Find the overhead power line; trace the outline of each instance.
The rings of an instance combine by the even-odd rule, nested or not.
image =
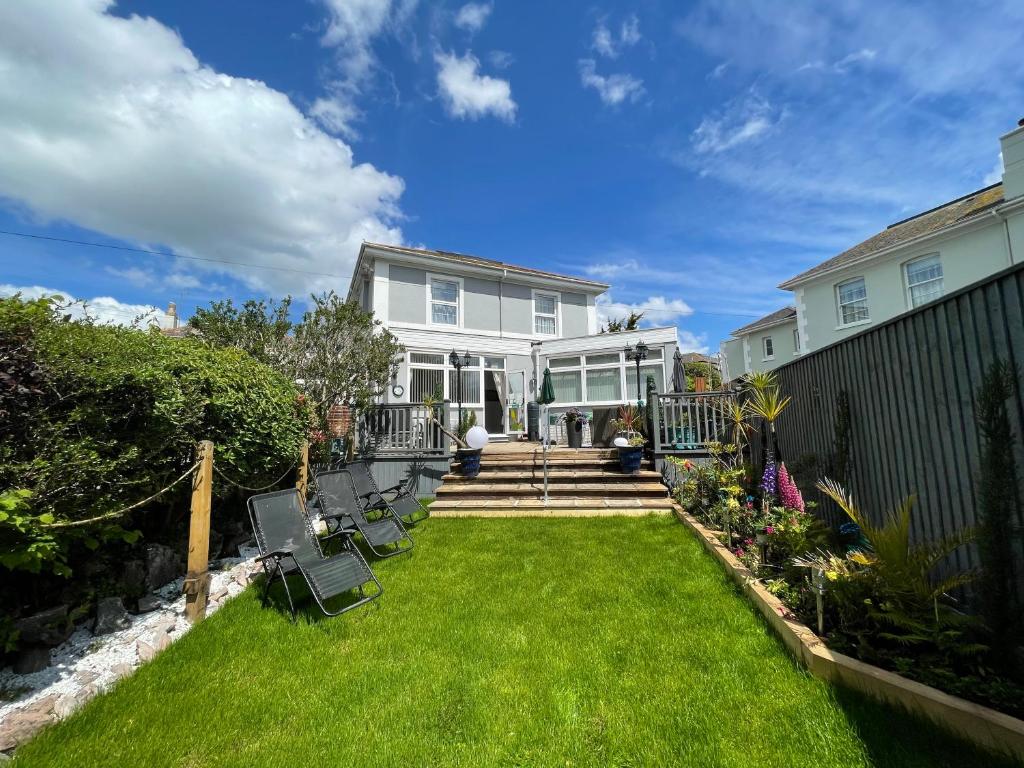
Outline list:
[[[0,235],[55,242],[73,245],[101,248],[112,250],[190,260],[200,262],[213,263],[322,277],[327,277],[348,280],[350,276],[315,271],[215,258],[180,254],[121,245],[88,241],[7,230],[0,230]],[[634,305],[627,302],[607,302],[611,304],[621,304],[632,311],[659,312],[684,316],[697,315],[732,317],[760,317],[761,313],[737,312],[718,312],[695,310],[688,312],[677,312],[665,307]]]

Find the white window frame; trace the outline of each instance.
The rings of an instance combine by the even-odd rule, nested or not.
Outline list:
[[[924,254],[908,260],[901,264],[907,308],[912,309],[937,300],[945,295],[944,278],[944,269],[940,253],[934,252],[932,253]],[[938,277],[934,278],[912,285],[910,283],[909,268],[914,264],[921,261],[933,258],[938,262],[942,274]],[[914,305],[912,296],[911,288],[934,282],[942,282],[942,291],[937,297],[918,305]]]
[[[464,320],[464,285],[463,278],[455,276],[432,273],[426,273],[426,317],[427,325],[438,328],[463,328]],[[456,317],[456,325],[433,322],[432,306],[434,302],[433,295],[433,280],[452,282],[457,285]],[[439,300],[441,304],[451,305],[451,302]]]
[[[444,352],[434,349],[416,349],[406,350],[408,363],[406,367],[406,383],[405,390],[408,398],[411,394],[411,386],[412,370],[418,369],[442,370],[442,377],[443,397],[453,404],[457,402],[456,393],[450,391],[450,377],[449,372],[455,370],[448,361],[449,352]],[[478,393],[479,401],[463,401],[463,408],[469,407],[478,409],[484,407],[483,398],[484,355],[469,351],[470,356],[478,359],[478,365],[464,366],[461,371],[477,371],[479,375],[479,389]],[[412,352],[426,354],[440,354],[444,360],[443,364],[411,363],[411,356]],[[492,358],[505,356],[487,355]]]
[[[799,355],[801,352],[801,346],[800,333],[799,328],[795,328],[792,332],[793,333],[794,351],[793,355]]]
[[[867,289],[866,280],[863,276],[855,276],[837,283],[834,287],[837,315],[837,329],[841,329],[871,323],[870,312],[869,297]],[[844,322],[843,315],[843,307],[848,305],[843,304],[841,300],[841,287],[858,281],[862,282],[864,286],[864,305],[867,315],[866,317],[848,322]]]
[[[767,361],[774,360],[774,343],[772,334],[761,336],[762,352],[762,361]],[[769,353],[768,348],[771,347],[771,352]]]
[[[532,289],[531,294],[531,303],[532,331],[534,336],[546,338],[559,338],[562,327],[562,321],[561,312],[562,302],[561,293],[556,291],[537,289]],[[550,297],[555,299],[555,312],[553,316],[549,314],[537,312],[536,301],[538,296]],[[538,316],[543,317],[553,317],[555,322],[555,332],[552,334],[544,334],[537,331],[536,319]]]

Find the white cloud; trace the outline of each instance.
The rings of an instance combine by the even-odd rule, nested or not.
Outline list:
[[[617,58],[624,49],[637,44],[642,38],[639,28],[639,21],[637,16],[633,14],[626,18],[621,24],[617,34],[610,29],[605,18],[600,19],[593,30],[591,48],[600,55],[609,58]]]
[[[507,69],[515,62],[515,58],[511,53],[500,50],[495,50],[488,53],[488,60],[495,68],[502,69]]]
[[[772,130],[783,119],[784,113],[776,109],[766,100],[751,92],[743,98],[729,105],[724,111],[713,116],[705,117],[693,133],[691,138],[695,149],[698,153],[718,153],[757,139]]]
[[[693,310],[683,299],[667,299],[663,296],[652,296],[636,302],[615,301],[608,292],[598,297],[596,301],[597,316],[599,325],[605,325],[609,319],[623,318],[634,312],[642,312],[643,316],[641,327],[668,326],[673,324],[679,319],[693,314]]]
[[[705,354],[709,354],[709,347],[706,333],[696,334],[690,331],[682,329],[678,329],[677,334],[677,343],[681,352],[685,353],[690,352],[695,352]]]
[[[982,186],[989,186],[1001,182],[1004,172],[1003,157],[1001,152],[1000,152],[993,168],[985,176],[982,182]]]
[[[643,81],[628,74],[616,74],[605,76],[596,73],[596,62],[592,59],[581,59],[578,63],[581,81],[584,87],[594,89],[599,95],[604,104],[610,106],[616,106],[625,101],[635,102],[639,100],[644,93]]]
[[[398,199],[404,187],[401,179],[354,160],[351,147],[321,130],[283,94],[258,81],[226,75],[200,63],[175,32],[152,18],[111,16],[106,0],[38,0],[0,4],[0,173],[0,195],[24,205],[40,218],[62,220],[135,243],[163,245],[183,254],[346,276],[363,239],[400,242]],[[233,274],[254,290],[278,293],[346,287],[346,280],[245,267],[170,261],[171,271],[194,274],[212,270]]]
[[[833,64],[833,68],[836,72],[845,73],[853,64],[863,62],[869,62],[875,59],[877,53],[874,49],[863,48],[845,56]]]
[[[417,4],[416,0],[322,0],[328,14],[326,29],[321,38],[321,45],[334,50],[337,72],[327,84],[327,94],[315,100],[309,112],[328,130],[350,138],[357,135],[352,124],[362,116],[355,102],[379,64],[372,48],[374,39],[390,30],[395,30],[408,21]]]
[[[148,326],[171,327],[172,322],[169,316],[161,309],[153,305],[125,303],[107,295],[86,300],[79,299],[64,291],[36,285],[30,286],[16,286],[9,284],[0,284],[0,296],[11,296],[19,294],[26,300],[58,296],[62,299],[61,305],[68,305],[65,313],[76,319],[90,318],[101,324],[132,326]]]
[[[480,61],[469,52],[462,57],[439,51],[434,56],[439,69],[437,75],[439,91],[449,114],[458,118],[478,119],[490,114],[511,123],[515,117],[517,106],[511,95],[510,81],[479,74]]]
[[[483,3],[471,2],[462,6],[457,13],[455,17],[455,25],[460,28],[472,33],[479,31],[485,24],[489,16],[493,9],[493,5],[489,3]]]

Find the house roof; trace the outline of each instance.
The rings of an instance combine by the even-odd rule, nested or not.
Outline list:
[[[855,246],[780,284],[780,288],[789,289],[816,277],[859,262],[875,254],[905,243],[981,216],[1004,200],[1002,183],[997,183],[891,225],[882,231]]]
[[[365,248],[400,254],[431,258],[479,267],[505,270],[511,273],[526,275],[547,279],[571,282],[589,292],[601,293],[610,288],[608,284],[568,275],[530,268],[490,259],[448,251],[425,249],[368,242],[364,242],[360,254],[360,259]]]
[[[682,353],[681,356],[682,361],[687,364],[692,363],[701,363],[716,364],[718,358],[695,352],[689,352],[687,353]]]
[[[741,336],[760,329],[770,327],[796,319],[797,313],[795,307],[791,306],[787,306],[782,308],[762,317],[755,321],[732,331],[732,336]]]

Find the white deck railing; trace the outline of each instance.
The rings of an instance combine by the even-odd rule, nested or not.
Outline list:
[[[653,443],[656,454],[673,453],[697,453],[706,452],[708,443],[716,441],[728,442],[730,423],[728,412],[736,397],[735,392],[695,392],[664,394],[653,394],[655,399],[653,411]]]

